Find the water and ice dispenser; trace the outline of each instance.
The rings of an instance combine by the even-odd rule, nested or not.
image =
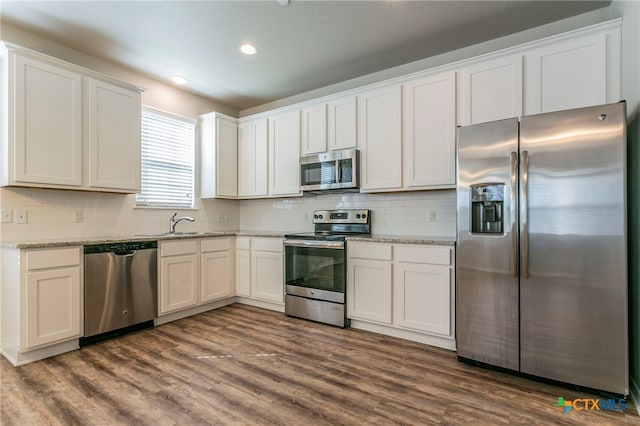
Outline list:
[[[471,186],[471,233],[498,234],[503,233],[504,227],[504,184],[495,184],[480,184]]]

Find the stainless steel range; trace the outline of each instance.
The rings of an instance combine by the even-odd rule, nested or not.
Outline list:
[[[343,327],[349,326],[345,308],[346,296],[346,236],[371,234],[370,211],[366,209],[346,209],[344,210],[324,210],[314,211],[313,223],[316,231],[312,233],[286,235],[284,240],[285,260],[285,284],[286,288],[285,311],[287,315]]]

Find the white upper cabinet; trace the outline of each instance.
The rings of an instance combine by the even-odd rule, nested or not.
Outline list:
[[[285,112],[269,117],[269,195],[278,197],[287,196],[296,196],[301,195],[300,188],[300,168],[299,161],[300,153],[299,149],[300,145],[300,113],[298,109]]]
[[[456,173],[456,148],[455,141],[456,119],[456,72],[447,72],[410,81],[403,84],[403,108],[402,112],[403,124],[403,180],[405,189],[418,189],[455,185]]]
[[[607,103],[607,34],[594,34],[558,43],[549,44],[532,50],[527,57],[527,79],[526,114],[532,114],[596,105]]]
[[[87,78],[89,87],[89,117],[88,121],[89,139],[89,186],[97,188],[125,190],[134,193],[139,191],[140,185],[140,94],[136,91],[129,90],[103,81]]]
[[[334,150],[354,148],[357,146],[357,117],[356,96],[347,96],[327,102],[327,140],[328,150]]]
[[[10,98],[7,103],[8,123],[4,149],[8,162],[3,184],[34,184],[71,186],[78,187],[82,185],[82,75],[64,67],[26,57],[9,54],[8,61],[9,87],[14,87],[7,94]]]
[[[139,88],[107,78],[99,74],[27,49],[0,43],[0,54],[2,61],[1,101],[3,106],[1,110],[3,125],[0,129],[2,135],[0,151],[3,166],[0,170],[0,183],[4,186],[23,186],[133,193],[139,191],[140,179],[140,97]]]
[[[266,197],[268,193],[268,174],[267,170],[268,160],[268,123],[267,118],[260,118],[247,121],[241,122],[238,131],[238,196],[243,198],[250,197]]]
[[[354,95],[307,107],[302,109],[301,140],[301,155],[307,155],[329,151],[352,148],[356,147],[357,143],[356,134],[357,136],[356,96]]]
[[[325,103],[301,109],[302,116],[301,133],[301,149],[302,155],[306,155],[323,152],[327,151],[327,107]]]
[[[235,198],[238,192],[237,188],[238,146],[238,120],[215,113],[210,113],[200,117],[200,160],[201,198]]]
[[[358,147],[361,151],[361,192],[372,192],[396,189],[402,187],[401,128],[401,85],[393,85],[371,90],[358,95]]]
[[[523,61],[521,53],[480,62],[462,68],[461,72],[459,112],[460,120],[459,125],[467,125],[521,116],[522,115],[523,93],[522,65]]]

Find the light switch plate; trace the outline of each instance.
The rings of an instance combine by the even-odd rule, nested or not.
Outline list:
[[[428,221],[431,222],[436,222],[436,209],[431,209],[429,210]]]
[[[5,208],[7,209],[1,209],[0,212],[0,223],[11,223],[13,220],[13,210],[11,209]]]
[[[27,224],[28,222],[27,214],[27,210],[25,209],[16,209],[15,212],[15,223],[18,224]]]
[[[84,218],[83,211],[81,210],[74,210],[72,213],[72,219],[73,223],[82,223],[84,222]]]

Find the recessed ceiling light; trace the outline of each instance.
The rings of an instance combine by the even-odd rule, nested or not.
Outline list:
[[[289,5],[290,1],[291,0],[276,0],[279,5],[281,6],[285,6]]]
[[[187,80],[186,78],[180,75],[175,75],[171,77],[171,79],[175,84],[182,85],[186,84]]]
[[[257,48],[251,44],[249,43],[243,43],[240,47],[239,49],[243,54],[248,55],[253,55],[257,53]]]

